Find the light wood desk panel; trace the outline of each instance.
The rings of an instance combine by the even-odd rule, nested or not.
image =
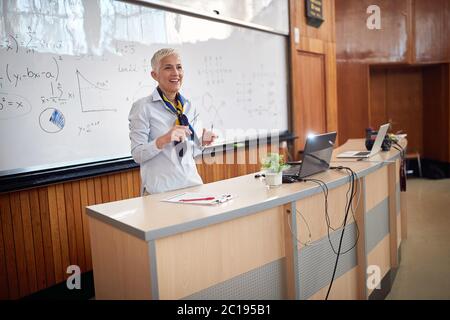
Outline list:
[[[209,287],[220,283],[273,261],[284,257],[283,207],[278,207],[245,217],[186,232],[156,240],[156,247],[157,269],[165,271],[158,273],[158,284],[161,299],[174,299],[182,298]]]

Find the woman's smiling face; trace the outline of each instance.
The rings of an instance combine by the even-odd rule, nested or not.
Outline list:
[[[158,83],[161,90],[167,95],[171,96],[179,91],[181,87],[183,79],[184,73],[181,62],[180,57],[174,54],[163,58],[161,60],[157,71],[152,71],[152,76]]]

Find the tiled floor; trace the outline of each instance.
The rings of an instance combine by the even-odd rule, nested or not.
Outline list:
[[[412,179],[408,182],[407,206],[408,210],[408,239],[402,243],[401,264],[391,291],[387,298],[391,300],[402,299],[450,299],[450,180],[438,180]]]

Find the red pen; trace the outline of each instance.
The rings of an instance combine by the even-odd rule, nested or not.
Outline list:
[[[205,198],[196,198],[188,199],[184,199],[178,200],[184,202],[194,201],[213,200],[216,198],[214,197],[207,197]]]

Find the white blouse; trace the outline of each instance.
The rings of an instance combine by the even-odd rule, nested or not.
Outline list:
[[[131,153],[133,158],[136,163],[140,164],[141,184],[141,195],[146,191],[150,193],[158,193],[192,186],[204,183],[199,175],[195,164],[194,157],[201,153],[203,149],[200,142],[202,132],[198,132],[202,128],[196,129],[194,141],[187,139],[187,148],[185,149],[184,156],[180,158],[173,142],[166,144],[162,149],[158,149],[156,145],[156,139],[166,133],[174,126],[177,116],[173,113],[166,109],[164,102],[155,88],[153,94],[143,98],[133,103],[128,119],[129,123],[131,146]],[[196,123],[199,123],[198,117],[194,120],[195,116],[190,101],[186,100],[184,111],[192,126],[196,128]]]

